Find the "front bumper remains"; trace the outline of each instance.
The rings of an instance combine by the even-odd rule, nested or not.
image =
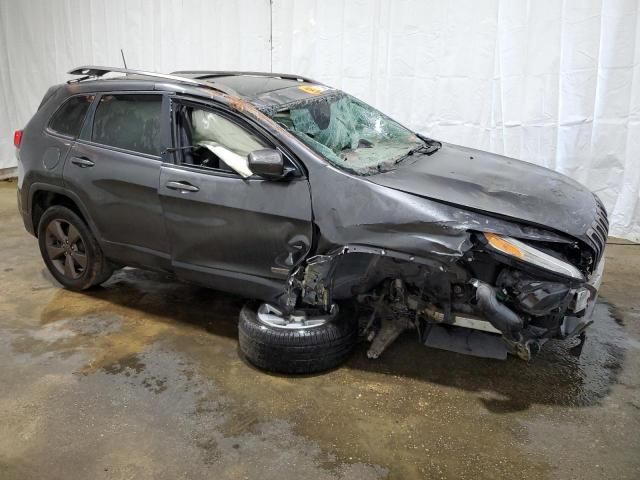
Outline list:
[[[604,270],[605,260],[603,255],[596,269],[586,284],[575,292],[574,302],[570,306],[573,311],[573,315],[567,315],[562,323],[561,332],[563,338],[575,337],[583,333],[589,325],[593,323],[592,317],[594,308],[596,304]]]
[[[547,341],[548,337],[535,338],[535,327],[532,334],[515,336],[503,333],[505,327],[500,330],[496,328],[496,315],[501,316],[505,314],[499,310],[501,305],[495,302],[494,306],[499,308],[480,317],[465,315],[453,315],[451,322],[446,325],[442,323],[430,324],[422,339],[422,343],[427,346],[485,358],[504,359],[511,353],[527,360]],[[582,346],[585,331],[593,322],[593,311],[596,304],[605,264],[604,255],[598,266],[587,282],[582,286],[572,289],[567,314],[562,321],[558,338],[580,337]],[[506,325],[504,319],[501,323]]]

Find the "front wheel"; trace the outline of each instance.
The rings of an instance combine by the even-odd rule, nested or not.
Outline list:
[[[252,302],[242,308],[239,319],[239,340],[240,350],[248,361],[259,368],[273,372],[301,374],[318,372],[335,368],[347,360],[357,343],[357,319],[348,310],[334,315],[305,316],[295,312],[283,319],[282,313],[275,307],[265,304],[258,306]]]
[[[38,242],[42,257],[48,269],[54,278],[67,289],[80,291],[104,282],[110,277],[112,270],[95,238],[83,220],[74,211],[62,206],[53,206],[46,210],[41,219],[38,226]]]

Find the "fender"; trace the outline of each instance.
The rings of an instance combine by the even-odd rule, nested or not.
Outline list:
[[[30,185],[29,190],[27,210],[30,219],[32,219],[33,211],[33,200],[37,192],[44,191],[63,195],[72,200],[81,212],[89,227],[92,233],[102,245],[102,236],[96,226],[83,203],[76,194],[66,188],[45,183],[39,182],[35,182]],[[33,225],[35,231],[37,230],[37,226]]]

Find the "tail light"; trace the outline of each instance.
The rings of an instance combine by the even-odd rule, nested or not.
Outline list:
[[[14,133],[13,141],[14,145],[16,148],[20,148],[21,140],[22,140],[23,130],[16,130]]]

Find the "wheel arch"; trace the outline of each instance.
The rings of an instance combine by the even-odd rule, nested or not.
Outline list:
[[[34,183],[30,188],[29,201],[29,210],[36,238],[38,235],[38,227],[41,217],[48,208],[55,205],[59,205],[67,207],[79,216],[87,225],[97,240],[101,238],[98,231],[87,210],[77,195],[63,188],[51,185]]]

